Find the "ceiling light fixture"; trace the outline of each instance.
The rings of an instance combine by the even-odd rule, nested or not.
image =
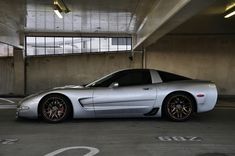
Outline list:
[[[235,6],[235,3],[234,3],[230,4],[230,5],[226,7],[225,12],[226,10],[226,16],[225,14],[224,18],[229,18],[234,15],[235,15],[235,8],[234,10]]]
[[[54,5],[54,11],[56,15],[60,18],[63,18],[62,13],[61,15],[62,10],[56,5]]]
[[[225,10],[227,11],[233,8],[234,6],[235,8],[235,3],[231,3],[233,4],[228,5]]]
[[[63,18],[62,14],[60,13],[64,12],[62,13],[66,13],[70,12],[70,11],[66,5],[63,0],[54,0],[54,11],[59,18]]]
[[[229,18],[234,15],[235,15],[235,11],[231,12],[224,16],[224,18]]]

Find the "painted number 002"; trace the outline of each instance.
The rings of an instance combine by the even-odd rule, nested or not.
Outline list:
[[[199,137],[191,136],[161,136],[157,137],[159,139],[157,140],[164,141],[182,141],[180,142],[187,141],[194,142],[198,141],[202,141],[203,140]]]

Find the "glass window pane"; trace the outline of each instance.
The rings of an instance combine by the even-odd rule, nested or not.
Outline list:
[[[65,37],[64,40],[64,53],[72,53],[72,44],[73,40],[72,37]]]
[[[100,51],[103,52],[108,52],[109,44],[109,39],[107,38],[100,38]]]
[[[126,45],[127,43],[127,42],[126,38],[118,38],[118,45]]]
[[[26,44],[26,51],[27,49],[26,53],[28,56],[35,55],[36,55],[36,41],[35,37],[28,37],[26,38],[26,42],[27,46]]]
[[[109,38],[109,51],[117,51],[117,38]]]
[[[36,37],[36,55],[45,55],[45,38],[43,37]]]
[[[8,56],[8,45],[1,43],[0,44],[0,57],[3,56]]]
[[[99,38],[91,38],[91,52],[99,52],[99,44],[100,46],[99,42]]]
[[[55,54],[63,54],[63,48],[64,42],[63,37],[55,37]]]
[[[54,48],[55,46],[54,41],[54,37],[46,37],[46,53],[47,55],[51,55],[54,54]]]
[[[127,50],[132,50],[132,42],[131,38],[127,38]]]
[[[127,42],[126,38],[118,38],[118,51],[125,51],[126,50],[126,46]]]
[[[114,81],[119,83],[119,86],[132,86],[139,85],[150,84],[152,83],[151,78],[149,71],[143,70],[144,71],[140,70],[135,70],[137,71],[132,71],[124,72],[126,71],[122,72],[125,73],[116,80]]]
[[[73,53],[81,53],[81,38],[73,38]]]
[[[81,51],[84,52],[90,52],[90,48],[91,44],[90,39],[91,38],[85,37],[82,38]]]

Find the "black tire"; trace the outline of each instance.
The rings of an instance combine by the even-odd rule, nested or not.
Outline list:
[[[179,92],[171,94],[169,96],[168,95],[164,101],[163,112],[165,116],[169,119],[173,121],[177,121],[179,122],[184,121],[190,119],[194,111],[194,100],[189,94],[182,92]]]
[[[55,94],[51,94],[42,99],[41,103],[40,101],[40,105],[39,109],[41,117],[46,121],[52,123],[56,123],[61,122],[67,119],[71,114],[71,105],[68,99],[65,97],[61,95]]]

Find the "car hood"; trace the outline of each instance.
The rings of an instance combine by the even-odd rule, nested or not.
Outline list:
[[[44,94],[48,92],[56,90],[71,89],[79,89],[86,88],[84,86],[80,86],[79,84],[79,86],[73,85],[68,85],[66,86],[58,87],[54,87],[54,88],[41,91],[30,95],[22,99],[21,101],[24,101],[31,98]]]

